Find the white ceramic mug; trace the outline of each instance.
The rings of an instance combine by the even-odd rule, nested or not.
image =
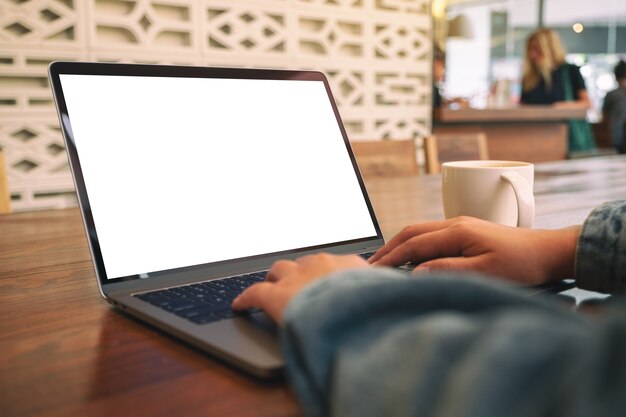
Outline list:
[[[442,191],[445,217],[449,218],[463,215],[470,216],[509,226],[532,227],[535,213],[535,205],[533,193],[534,167],[532,163],[509,161],[481,160],[483,161],[460,161],[443,163],[442,170]]]

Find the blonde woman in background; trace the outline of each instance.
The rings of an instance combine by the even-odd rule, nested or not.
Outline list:
[[[559,106],[568,106],[589,108],[591,104],[589,98],[584,81],[577,66],[565,62],[565,52],[558,34],[551,29],[541,28],[532,33],[527,40],[523,72],[521,103],[526,104],[553,104]],[[566,80],[573,97],[568,101],[566,97]]]
[[[565,52],[557,33],[550,29],[542,28],[532,33],[527,41],[523,73],[521,103],[531,105],[552,105],[556,107],[563,107],[587,109],[592,106],[578,66],[565,62]],[[568,120],[568,148],[570,155],[594,152],[596,147],[591,127],[583,117],[582,119]]]

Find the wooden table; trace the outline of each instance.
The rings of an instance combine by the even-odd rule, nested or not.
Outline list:
[[[78,209],[0,215],[0,416],[168,416],[297,416],[303,415],[285,382],[264,383],[249,377],[162,333],[112,309],[99,296]],[[594,206],[606,200],[626,198],[626,156],[569,161],[538,165],[536,171],[537,227],[558,227],[581,222]],[[368,188],[386,236],[391,236],[407,223],[442,218],[439,176],[417,176],[368,180]]]

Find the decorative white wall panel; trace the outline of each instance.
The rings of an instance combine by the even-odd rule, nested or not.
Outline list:
[[[428,0],[0,0],[0,147],[6,153],[14,211],[68,206],[74,203],[72,182],[52,100],[46,72],[48,63],[54,60],[75,60],[312,69],[323,71],[328,76],[345,125],[351,140],[418,137],[428,134],[430,127],[430,86],[431,20]]]

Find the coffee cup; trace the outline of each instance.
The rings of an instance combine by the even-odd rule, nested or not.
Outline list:
[[[535,205],[533,193],[534,167],[531,163],[511,161],[482,160],[478,161],[465,161],[447,162],[442,164],[442,191],[445,217],[450,218],[463,215],[475,217],[504,225],[530,228],[533,224],[535,212]]]

